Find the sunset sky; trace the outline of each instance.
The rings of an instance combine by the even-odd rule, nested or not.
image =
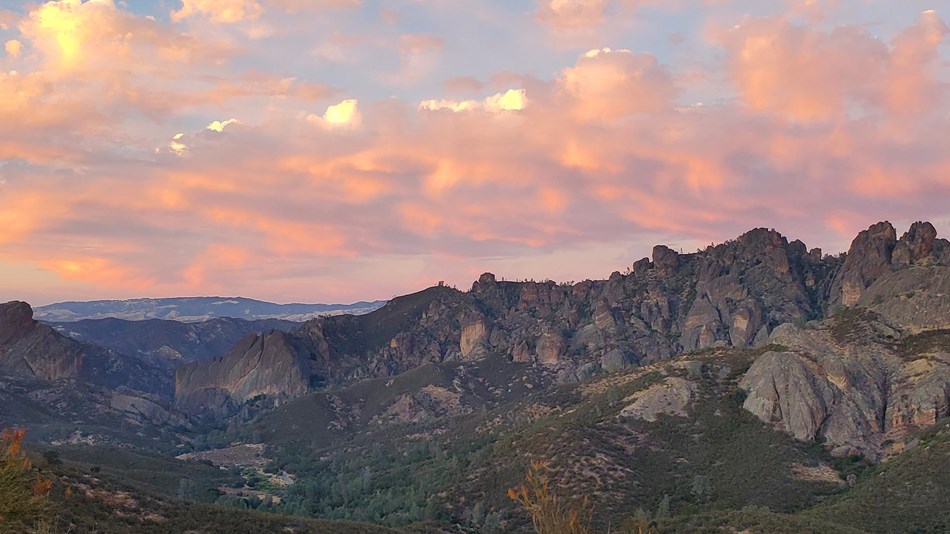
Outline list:
[[[87,0],[36,1],[0,0],[0,301],[22,299],[37,305],[62,300],[199,295],[237,295],[275,301],[337,302],[391,297],[443,281],[465,288],[484,270],[506,278],[573,280],[605,277],[647,255],[657,242],[692,251],[762,225],[832,253],[842,252],[858,231],[886,218],[902,233],[913,220],[931,220],[944,238],[950,230],[950,2],[906,0],[387,0]]]

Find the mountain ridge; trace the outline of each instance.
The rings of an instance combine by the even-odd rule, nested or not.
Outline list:
[[[931,223],[917,222],[899,240],[891,223],[881,222],[858,234],[847,254],[829,257],[797,240],[790,241],[774,230],[758,227],[724,243],[690,254],[679,254],[664,245],[654,246],[653,257],[635,261],[625,275],[616,270],[607,280],[588,280],[573,284],[497,281],[494,275],[485,272],[466,293],[439,285],[395,300],[365,316],[322,317],[309,321],[289,334],[294,340],[281,360],[286,368],[301,369],[299,379],[281,389],[253,375],[268,371],[253,365],[237,376],[204,372],[203,365],[232,370],[239,362],[260,361],[269,333],[260,335],[260,343],[247,343],[247,350],[232,351],[214,362],[184,366],[176,370],[176,399],[193,409],[202,410],[204,389],[217,407],[237,405],[264,392],[282,401],[317,388],[367,378],[392,376],[426,363],[476,360],[492,353],[502,354],[512,361],[541,363],[557,373],[559,382],[579,381],[596,373],[668,359],[683,352],[720,347],[741,348],[766,344],[772,331],[781,324],[808,321],[833,315],[839,307],[855,302],[878,277],[916,265],[950,265],[950,242],[938,238]],[[255,382],[260,388],[242,387]],[[222,403],[224,391],[230,400]]]
[[[34,311],[37,319],[49,322],[73,322],[86,319],[116,318],[130,320],[162,319],[186,322],[199,322],[217,318],[228,317],[248,320],[279,319],[301,322],[322,315],[333,315],[343,313],[365,313],[381,306],[386,301],[361,301],[349,304],[309,304],[297,303],[279,304],[242,297],[212,297],[181,297],[116,300],[68,301],[37,307]]]

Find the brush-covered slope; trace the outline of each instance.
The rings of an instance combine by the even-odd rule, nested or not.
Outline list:
[[[235,406],[261,394],[290,399],[315,388],[338,385],[365,378],[391,376],[428,363],[473,360],[498,353],[515,362],[538,362],[548,367],[563,383],[585,379],[597,373],[660,361],[688,351],[717,347],[750,347],[764,344],[778,325],[823,318],[838,305],[855,303],[878,277],[912,268],[950,264],[950,243],[937,237],[930,223],[916,223],[899,241],[890,223],[878,223],[860,234],[844,257],[830,257],[768,229],[756,229],[726,243],[691,254],[680,254],[664,246],[655,246],[652,259],[637,260],[625,275],[615,271],[608,279],[567,284],[500,281],[487,272],[465,293],[441,286],[396,299],[379,310],[363,316],[326,317],[313,320],[291,334],[292,342],[273,334],[262,334],[260,342],[243,342],[220,361],[181,368],[176,378],[176,396],[182,404],[193,408]],[[285,346],[280,362],[284,369],[293,369],[292,376],[275,375],[259,364],[264,355],[259,347]],[[210,392],[219,400],[203,402]]]
[[[113,534],[163,533],[246,534],[289,532],[304,534],[384,534],[397,532],[387,528],[373,525],[290,517],[233,507],[213,506],[215,502],[227,496],[220,490],[240,479],[234,475],[211,466],[193,462],[184,462],[122,448],[99,448],[78,446],[60,450],[60,460],[53,465],[39,459],[40,475],[55,480],[51,496],[52,508],[46,521],[50,531]]]

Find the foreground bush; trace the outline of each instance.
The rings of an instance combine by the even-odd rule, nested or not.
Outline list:
[[[565,502],[551,490],[548,471],[541,463],[532,463],[530,468],[525,478],[525,483],[516,489],[509,489],[508,494],[510,498],[520,503],[531,516],[533,525],[537,534],[591,534],[590,522],[592,515],[589,505],[589,501],[586,497],[578,507]]]
[[[52,486],[52,481],[43,479],[36,474],[30,461],[22,450],[22,443],[26,430],[5,429],[0,444],[0,532],[15,526],[19,527],[32,526],[44,518],[48,510],[47,496]]]

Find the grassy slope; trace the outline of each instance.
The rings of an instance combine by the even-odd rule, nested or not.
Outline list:
[[[936,428],[922,434],[916,447],[865,472],[858,483],[852,490],[838,498],[822,504],[804,513],[805,516],[832,521],[861,528],[869,532],[933,532],[950,532],[950,423],[943,423]]]
[[[821,447],[804,445],[768,428],[741,409],[734,382],[757,352],[704,355],[708,362],[694,378],[701,392],[689,417],[662,417],[656,423],[618,419],[625,397],[658,381],[661,373],[686,375],[687,371],[660,364],[654,372],[640,369],[607,378],[590,386],[567,385],[505,401],[477,413],[444,420],[369,429],[329,448],[310,449],[312,443],[295,446],[285,443],[275,450],[279,462],[303,477],[290,500],[294,512],[403,525],[426,519],[461,521],[475,505],[510,520],[508,528],[517,528],[524,519],[505,495],[506,489],[518,484],[531,459],[543,459],[563,475],[556,481],[566,495],[591,495],[600,526],[621,524],[639,508],[654,510],[664,495],[670,495],[673,513],[690,514],[754,505],[782,512],[797,512],[843,490],[840,484],[799,480],[793,474],[791,464],[814,466],[833,462]],[[709,478],[711,491],[696,496],[691,489],[697,476]],[[725,378],[713,377],[726,363],[732,372]],[[306,417],[303,404],[294,418]]]

